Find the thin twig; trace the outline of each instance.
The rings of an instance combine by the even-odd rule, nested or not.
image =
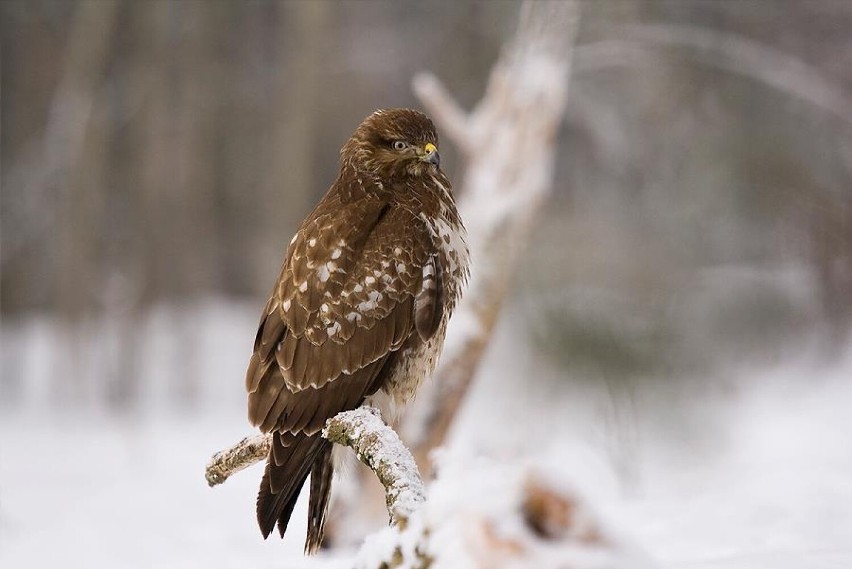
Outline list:
[[[618,38],[603,40],[579,46],[576,55],[576,72],[580,72],[620,65],[635,66],[638,57],[643,55],[639,50],[656,47],[674,48],[673,55],[694,60],[757,80],[782,92],[795,96],[852,125],[852,99],[842,87],[829,79],[815,67],[791,55],[759,42],[737,35],[698,26],[680,26],[668,24],[635,24],[629,25],[600,27],[602,31]]]
[[[474,144],[469,127],[469,117],[438,78],[429,72],[421,72],[414,77],[412,85],[414,90],[426,109],[432,116],[438,128],[462,153],[469,154]]]

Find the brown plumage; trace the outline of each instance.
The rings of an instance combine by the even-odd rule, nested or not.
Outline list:
[[[448,320],[468,275],[468,254],[464,234],[447,178],[439,168],[437,137],[432,122],[423,114],[409,109],[379,110],[365,119],[342,149],[338,178],[292,239],[276,284],[262,314],[246,378],[249,420],[265,432],[273,432],[273,442],[257,501],[258,522],[265,538],[277,524],[282,538],[304,482],[311,476],[306,552],[313,553],[321,544],[332,479],[331,445],[319,436],[326,420],[340,412],[356,408],[367,400],[382,407],[385,403],[405,404],[414,394],[422,378],[433,370],[443,342]]]

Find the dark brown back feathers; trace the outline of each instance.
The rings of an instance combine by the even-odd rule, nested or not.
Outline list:
[[[363,121],[341,151],[341,170],[334,184],[301,226],[288,247],[285,261],[262,315],[246,377],[249,420],[265,432],[274,432],[273,444],[258,498],[258,522],[265,538],[277,524],[282,537],[301,489],[310,473],[311,485],[307,551],[314,552],[321,543],[332,478],[331,447],[319,434],[326,421],[341,411],[353,409],[380,389],[389,389],[387,381],[405,367],[400,357],[432,338],[455,302],[458,286],[447,296],[445,286],[447,268],[458,270],[446,251],[450,239],[435,228],[460,226],[447,179],[429,156],[438,142],[432,122],[420,112],[404,109],[378,111]],[[432,218],[447,220],[443,225],[431,223]]]

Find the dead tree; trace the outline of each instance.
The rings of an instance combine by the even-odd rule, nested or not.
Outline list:
[[[527,1],[522,7],[518,30],[493,68],[483,99],[469,114],[463,111],[436,77],[426,73],[415,78],[414,89],[434,119],[440,132],[462,151],[466,166],[459,187],[459,210],[467,228],[472,262],[470,285],[450,325],[444,354],[432,381],[432,389],[420,394],[403,432],[412,443],[419,466],[425,469],[429,452],[443,442],[469,388],[491,336],[514,275],[519,257],[527,246],[532,226],[551,190],[557,137],[566,102],[573,50],[579,14],[577,3],[561,1]]]

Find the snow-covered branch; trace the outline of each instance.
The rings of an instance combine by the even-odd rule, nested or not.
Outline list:
[[[404,528],[410,515],[425,499],[426,495],[422,480],[413,457],[394,431],[383,422],[378,411],[368,406],[340,413],[327,421],[321,436],[334,443],[352,448],[359,459],[374,472],[385,489],[387,507],[393,524]],[[266,458],[271,445],[271,434],[247,437],[228,449],[215,453],[207,465],[205,475],[210,487],[223,483],[232,475]]]
[[[271,446],[271,435],[267,434],[244,438],[238,443],[228,449],[215,453],[206,467],[205,475],[209,486],[213,487],[224,482],[232,475],[262,460],[267,457]]]
[[[386,504],[393,524],[404,528],[411,513],[425,501],[426,495],[422,480],[413,457],[395,432],[383,422],[378,411],[372,408],[363,407],[355,410],[341,413],[328,420],[322,435],[331,442],[352,448],[361,462],[367,466],[374,472],[385,489],[386,495]]]

